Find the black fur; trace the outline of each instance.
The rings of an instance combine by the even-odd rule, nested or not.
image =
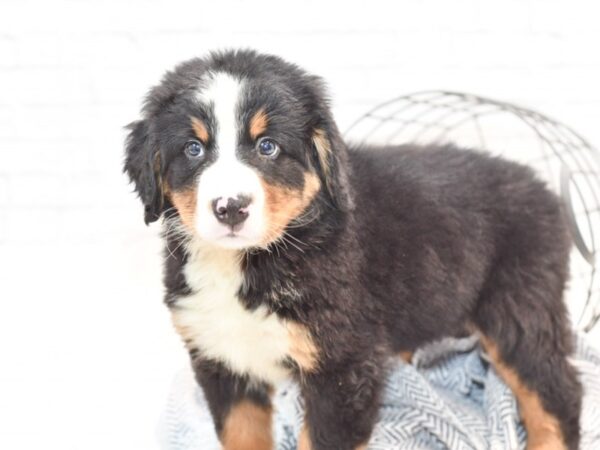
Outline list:
[[[215,424],[215,429],[219,435],[222,431],[224,423],[228,413],[235,404],[242,400],[248,400],[261,407],[271,408],[270,387],[264,383],[255,381],[251,382],[247,376],[241,376],[233,373],[221,363],[192,356],[193,367],[197,376],[197,380],[204,392]]]
[[[313,450],[350,450],[367,441],[377,416],[378,402],[389,356],[411,350],[439,338],[475,328],[495,343],[504,362],[516,372],[526,387],[539,395],[544,409],[557,418],[568,449],[578,448],[581,389],[576,372],[566,359],[573,349],[567,313],[562,296],[568,273],[568,257],[571,243],[559,200],[526,167],[474,151],[458,149],[452,146],[351,147],[344,143],[331,116],[320,80],[275,57],[248,52],[225,52],[181,64],[150,92],[144,110],[144,120],[135,124],[127,145],[126,169],[146,207],[146,222],[156,220],[169,204],[161,190],[161,176],[172,186],[182,186],[203,169],[184,169],[172,144],[187,132],[175,122],[192,108],[189,97],[207,70],[221,70],[254,79],[256,85],[245,109],[249,114],[265,103],[276,118],[272,126],[285,136],[287,147],[294,149],[280,169],[260,168],[268,179],[293,185],[300,170],[315,169],[323,186],[305,214],[314,219],[304,226],[290,226],[287,232],[299,243],[275,254],[255,249],[244,254],[244,280],[238,298],[249,310],[263,305],[281,317],[305,325],[318,345],[320,358],[318,371],[297,375],[305,401]],[[198,380],[206,392],[218,431],[229,406],[244,395],[266,406],[266,387],[250,383],[218,363],[192,354]],[[172,306],[188,290],[181,272],[186,256],[181,248],[174,254],[166,253],[167,302]],[[325,169],[310,139],[315,128],[324,130],[332,150]],[[299,294],[290,298],[290,287]]]

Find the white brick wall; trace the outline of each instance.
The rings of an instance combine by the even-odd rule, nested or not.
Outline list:
[[[244,46],[277,53],[325,77],[331,87],[335,112],[342,129],[368,108],[393,96],[419,90],[440,88],[472,92],[529,106],[564,121],[600,147],[600,26],[600,5],[592,0],[438,0],[306,2],[256,1],[179,1],[3,0],[0,4],[0,299],[0,354],[9,356],[0,373],[0,448],[153,448],[153,428],[174,370],[185,362],[185,355],[171,329],[161,299],[159,244],[154,229],[142,225],[142,211],[121,173],[123,125],[136,118],[142,96],[167,68],[182,60],[216,48]]]

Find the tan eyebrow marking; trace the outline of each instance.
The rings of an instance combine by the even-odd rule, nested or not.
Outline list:
[[[268,123],[268,117],[264,108],[261,108],[253,115],[250,121],[249,130],[250,135],[252,139],[255,139],[266,130]]]
[[[209,134],[207,129],[203,121],[195,117],[191,117],[191,119],[192,127],[196,135],[205,145],[208,140],[209,138]]]

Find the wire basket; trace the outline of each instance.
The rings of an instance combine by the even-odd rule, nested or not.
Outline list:
[[[600,237],[600,154],[583,138],[569,127],[538,112],[515,105],[465,93],[438,91],[428,91],[403,96],[379,105],[356,120],[344,134],[351,142],[384,144],[453,142],[459,145],[479,149],[530,165],[565,201],[572,234],[575,243],[571,258],[571,279],[567,292],[567,297],[573,318],[578,327],[588,332],[600,321],[600,274],[596,273],[600,262],[600,255],[597,248]]]

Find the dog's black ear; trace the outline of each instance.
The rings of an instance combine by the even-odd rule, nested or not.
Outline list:
[[[317,126],[314,128],[312,136],[312,145],[317,165],[321,178],[334,205],[338,208],[344,210],[348,210],[352,208],[352,199],[348,187],[348,167],[346,146],[338,130],[337,126],[329,114],[326,114]]]
[[[135,185],[135,189],[144,205],[144,220],[147,225],[159,219],[163,211],[164,205],[164,196],[161,179],[160,154],[150,135],[148,124],[144,119],[132,123],[126,127],[130,130],[126,140],[124,170]]]

